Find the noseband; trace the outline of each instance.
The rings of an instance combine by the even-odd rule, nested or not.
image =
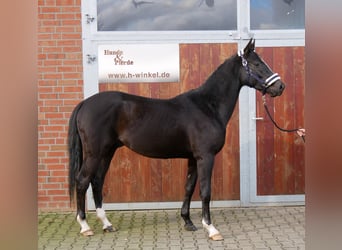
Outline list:
[[[267,88],[271,87],[276,81],[281,79],[277,72],[275,73],[271,75],[271,76],[264,80],[262,79],[257,75],[252,72],[245,57],[244,58],[244,54],[243,50],[239,50],[241,51],[238,51],[238,56],[241,57],[242,61],[242,65],[246,71],[249,77],[248,82],[251,76],[253,78],[256,80],[260,83],[261,83],[263,88],[262,93],[264,95],[265,95]]]

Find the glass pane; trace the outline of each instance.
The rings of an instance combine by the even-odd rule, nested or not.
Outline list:
[[[250,0],[251,12],[250,26],[252,30],[260,29],[304,29],[305,23],[305,0]]]
[[[171,30],[175,31],[190,30],[237,30],[237,4],[236,0],[145,0],[97,0],[97,9],[98,31],[166,31]]]

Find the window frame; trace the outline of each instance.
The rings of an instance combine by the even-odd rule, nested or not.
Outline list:
[[[250,0],[237,0],[237,30],[214,30],[192,31],[97,31],[97,0],[82,0],[83,38],[86,39],[101,41],[110,41],[114,43],[119,43],[123,42],[127,43],[146,42],[158,42],[165,43],[169,42],[188,43],[205,43],[226,42],[240,40],[245,40],[253,37],[257,39],[270,40],[276,40],[285,39],[296,40],[298,39],[303,40],[305,37],[305,29],[292,29],[270,30],[250,30]]]

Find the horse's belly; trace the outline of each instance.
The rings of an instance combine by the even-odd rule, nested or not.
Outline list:
[[[148,137],[144,136],[140,137],[141,136],[136,136],[124,141],[123,140],[124,145],[137,153],[148,157],[155,158],[189,158],[191,155],[191,153],[184,138],[179,138],[176,136],[167,137],[163,136],[152,136]]]
[[[152,158],[166,159],[173,158],[189,158],[193,155],[189,152],[187,152],[167,151],[168,152],[162,151],[157,151],[141,150],[137,150],[131,149],[135,152],[141,155]]]

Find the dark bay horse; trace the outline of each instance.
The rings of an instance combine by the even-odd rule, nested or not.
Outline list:
[[[104,179],[115,151],[121,146],[125,146],[142,155],[155,158],[188,158],[188,170],[185,188],[185,195],[181,211],[181,215],[185,222],[185,230],[196,230],[189,213],[190,201],[198,178],[200,186],[200,195],[202,202],[202,225],[207,229],[210,239],[219,240],[223,239],[220,233],[211,223],[209,205],[211,197],[211,179],[215,155],[221,150],[225,142],[226,127],[236,104],[240,90],[244,86],[252,87],[273,97],[281,95],[285,87],[278,74],[274,73],[258,55],[255,51],[255,40],[251,39],[245,48],[228,59],[218,67],[200,87],[166,100],[147,98],[114,91],[98,93],[79,103],[74,110],[70,118],[68,140],[68,146],[70,163],[69,176],[69,192],[72,200],[76,189],[77,205],[77,220],[80,224],[82,235],[94,235],[86,221],[85,206],[85,195],[90,183],[92,187],[97,216],[103,222],[103,231],[115,231],[112,225],[108,220],[102,207],[102,191]]]

